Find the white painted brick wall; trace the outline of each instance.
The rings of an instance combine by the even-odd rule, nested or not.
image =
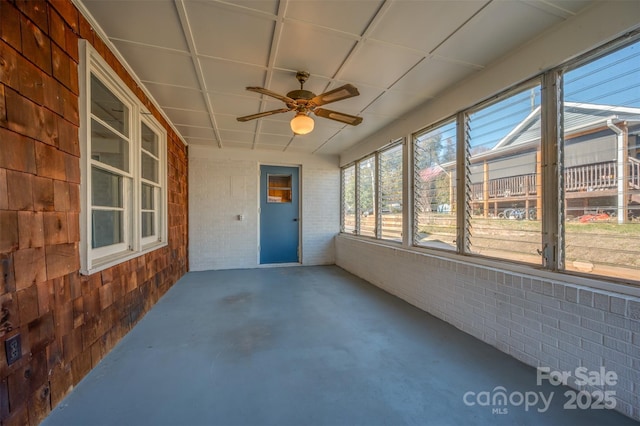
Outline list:
[[[612,387],[601,387],[602,390],[615,390],[617,400],[616,409],[640,421],[640,299],[616,293],[597,290],[555,280],[549,280],[431,256],[340,234],[336,239],[336,264],[341,267],[528,364],[535,367],[544,366],[573,373],[578,366],[597,371],[602,366],[618,375],[618,383]]]
[[[340,216],[340,192],[335,190],[340,187],[340,174],[339,169],[316,168],[311,166],[303,168],[302,179],[302,210],[303,264],[309,265],[333,264],[335,260],[334,251],[334,237],[339,232]]]
[[[339,187],[340,171],[338,165],[338,157],[300,154],[288,154],[271,151],[255,151],[209,148],[189,146],[189,251],[190,271],[221,269],[253,268],[258,266],[259,220],[259,164],[288,165],[301,166],[301,235],[302,265],[334,264],[334,238],[339,230]],[[236,219],[239,214],[244,216],[243,222]]]

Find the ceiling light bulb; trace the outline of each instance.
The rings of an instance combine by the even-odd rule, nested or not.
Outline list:
[[[292,119],[290,123],[292,131],[297,135],[302,135],[310,133],[314,127],[314,120],[303,112],[298,112],[294,118]]]

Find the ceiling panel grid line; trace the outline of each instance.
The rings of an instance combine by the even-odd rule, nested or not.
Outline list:
[[[275,63],[284,25],[283,19],[286,12],[287,0],[280,0],[278,7],[278,12],[275,21],[270,50],[267,65],[264,81],[264,87],[270,87],[273,76],[273,67]],[[256,130],[252,145],[252,150],[255,150],[258,143],[259,136],[261,133],[262,125],[263,121],[259,120],[256,124]],[[263,112],[267,103],[266,97],[263,95],[261,100],[259,112]]]
[[[194,36],[190,26],[188,15],[184,4],[184,0],[175,0],[175,4],[183,31],[184,35],[186,39],[198,80],[201,87],[201,91],[209,116],[213,129],[214,134],[217,140],[218,148],[223,148],[221,138],[219,133],[210,98],[207,92],[201,64],[196,52]]]

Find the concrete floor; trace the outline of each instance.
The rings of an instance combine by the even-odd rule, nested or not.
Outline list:
[[[500,424],[615,425],[638,424],[611,410],[564,410],[564,388],[537,386],[535,370],[443,322],[374,287],[335,266],[201,272],[192,272],[183,277],[112,351],[45,420],[42,425],[441,425]],[[490,391],[502,385],[510,396],[514,392],[543,392],[546,398],[554,391],[551,407],[541,414],[542,402],[526,411],[523,406],[505,406],[508,414],[494,414],[490,406],[467,406],[463,399],[466,392]]]

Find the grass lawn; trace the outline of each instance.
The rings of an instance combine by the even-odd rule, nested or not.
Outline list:
[[[640,222],[618,224],[614,222],[591,222],[587,223],[567,222],[565,228],[565,268],[569,270],[636,280],[640,280]],[[542,261],[538,250],[542,250],[541,241],[541,221],[495,219],[475,218],[471,218],[471,251],[478,254],[540,265]],[[438,221],[431,217],[428,224],[419,228],[424,241],[428,246],[430,240],[444,241],[443,236],[455,236],[455,228],[452,221]]]

